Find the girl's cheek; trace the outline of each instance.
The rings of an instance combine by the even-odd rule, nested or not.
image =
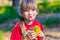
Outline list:
[[[35,15],[39,14],[36,12],[38,11],[36,11],[31,12]]]
[[[34,18],[37,14],[35,13],[33,14]]]
[[[28,14],[28,11],[27,11],[25,12],[24,13],[24,14]]]
[[[28,12],[26,12],[22,13],[26,16],[28,15]]]

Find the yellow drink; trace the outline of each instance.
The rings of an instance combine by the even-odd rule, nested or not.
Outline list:
[[[34,25],[34,30],[36,34],[40,34],[41,29],[40,28],[37,24],[35,27]]]

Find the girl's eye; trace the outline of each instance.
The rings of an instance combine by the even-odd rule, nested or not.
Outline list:
[[[29,11],[29,9],[24,10],[27,11]]]
[[[25,10],[28,11],[30,10]]]
[[[32,11],[33,11],[37,9],[32,9]]]

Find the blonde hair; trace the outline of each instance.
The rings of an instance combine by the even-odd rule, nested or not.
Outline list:
[[[35,8],[38,12],[37,4],[36,6],[35,0],[23,0],[21,4],[20,11],[21,9],[21,13],[22,13],[27,10],[31,10],[29,9],[35,10]]]

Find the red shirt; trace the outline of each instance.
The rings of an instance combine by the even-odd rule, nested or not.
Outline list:
[[[15,27],[13,28],[10,40],[22,40],[22,33],[19,23],[20,22],[16,23]],[[33,27],[36,25],[38,25],[40,27],[41,31],[43,31],[42,24],[36,21],[33,21],[33,23],[31,25],[25,24],[25,26],[27,29],[28,31],[29,27],[35,28]],[[41,37],[38,36],[38,38],[37,36],[38,40],[41,40]]]

